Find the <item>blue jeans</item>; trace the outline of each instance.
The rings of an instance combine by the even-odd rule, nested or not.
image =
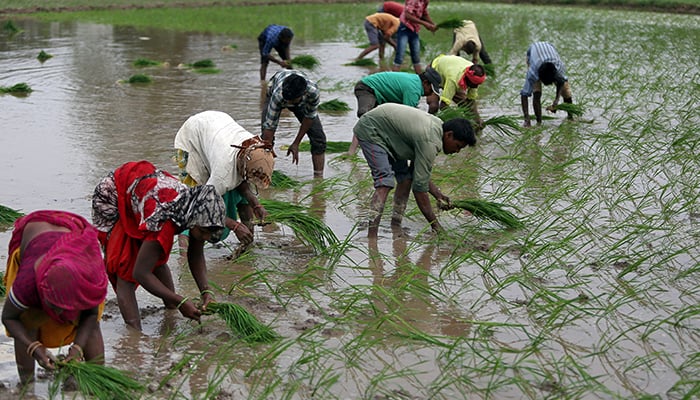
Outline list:
[[[413,65],[420,65],[420,42],[419,35],[415,32],[412,31],[402,23],[401,23],[397,32],[395,61],[394,62],[395,66],[399,66],[402,64],[407,44],[409,47],[411,58]]]

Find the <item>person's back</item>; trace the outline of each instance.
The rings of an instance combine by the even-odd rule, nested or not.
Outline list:
[[[219,111],[205,111],[189,117],[176,134],[173,147],[187,152],[188,161],[186,167],[186,171],[197,183],[212,185],[216,188],[217,192],[222,195],[238,186],[244,178],[238,174],[236,160],[240,145],[245,141],[256,136],[237,124],[230,115]]]
[[[411,73],[387,71],[388,72],[381,72],[369,75],[361,79],[362,82],[374,90],[378,104],[389,103],[398,103],[414,107],[418,105],[421,97],[425,94],[419,75]]]
[[[383,3],[382,7],[379,8],[379,12],[388,13],[398,18],[400,17],[404,10],[404,5],[398,2],[392,1],[387,1]]]

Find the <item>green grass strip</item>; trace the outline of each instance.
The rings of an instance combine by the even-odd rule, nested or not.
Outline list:
[[[318,59],[311,55],[300,55],[291,59],[290,61],[293,67],[298,68],[302,68],[306,69],[311,70],[315,69],[320,63]]]
[[[260,199],[260,203],[264,206],[268,213],[266,222],[280,223],[285,225],[292,229],[296,237],[303,243],[313,248],[316,253],[320,254],[326,251],[329,246],[338,244],[339,240],[335,234],[322,220],[315,216],[308,213],[308,208],[300,205],[287,202],[268,199]]]
[[[207,313],[211,313],[217,315],[224,320],[231,331],[239,336],[245,341],[249,343],[269,343],[281,337],[273,331],[270,327],[259,322],[256,317],[243,307],[234,303],[218,302],[212,302],[207,305]]]
[[[336,98],[319,104],[318,111],[333,112],[344,112],[352,110],[347,103]]]
[[[501,203],[491,202],[483,200],[473,199],[460,200],[452,201],[452,207],[469,211],[471,214],[480,219],[489,219],[500,223],[509,228],[521,228],[524,226],[517,216],[505,209],[506,205]]]
[[[56,381],[54,381],[56,385],[64,381],[70,376],[74,378],[81,393],[93,396],[98,399],[129,400],[142,397],[140,396],[145,390],[145,386],[122,371],[114,368],[90,362],[79,362],[75,361],[63,362],[58,362],[59,369]]]

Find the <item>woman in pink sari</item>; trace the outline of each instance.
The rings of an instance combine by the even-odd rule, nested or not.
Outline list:
[[[47,348],[55,348],[71,344],[66,359],[104,361],[104,344],[99,322],[105,299],[108,280],[100,250],[97,230],[82,217],[72,213],[60,211],[36,211],[18,219],[15,223],[9,247],[9,254],[4,282],[9,292],[2,311],[2,321],[7,330],[8,335],[14,338],[16,362],[21,383],[25,384],[33,380],[36,360],[44,369],[54,369],[56,358]]]

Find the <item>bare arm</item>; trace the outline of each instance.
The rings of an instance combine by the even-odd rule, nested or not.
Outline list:
[[[6,300],[2,312],[2,321],[6,329],[15,340],[15,346],[26,350],[30,344],[34,342],[21,321],[20,316],[24,311],[14,306],[11,301]],[[35,360],[45,369],[54,369],[56,358],[42,345],[36,348],[30,355]]]
[[[428,192],[418,192],[414,191],[414,196],[417,204],[421,212],[430,224],[433,231],[442,233],[443,229],[438,221],[436,216],[432,208],[429,197]]]
[[[298,150],[301,140],[311,127],[313,125],[314,119],[303,117],[299,130],[293,142],[290,146],[288,150],[287,155],[292,154],[293,159],[293,163],[298,164],[299,159],[298,156],[299,150]]]

